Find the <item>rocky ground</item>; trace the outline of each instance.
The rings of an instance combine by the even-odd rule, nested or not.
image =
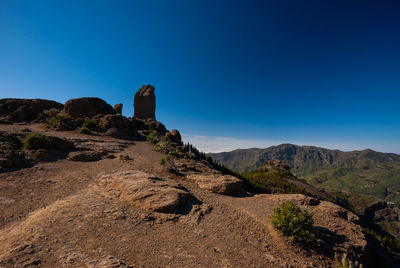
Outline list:
[[[47,154],[40,160],[16,170],[0,173],[0,267],[22,267],[30,266],[53,267],[334,267],[333,252],[349,252],[359,259],[367,262],[370,248],[355,215],[339,206],[300,195],[253,195],[240,187],[240,183],[235,178],[223,176],[203,163],[189,159],[175,160],[174,170],[159,163],[165,155],[155,151],[152,145],[143,141],[128,141],[106,136],[85,135],[72,130],[60,132],[44,128],[44,124],[27,124],[23,125],[0,125],[0,131],[17,136],[32,132],[38,132],[64,139],[74,144],[74,149],[57,154]],[[318,242],[312,249],[304,249],[295,245],[270,226],[269,221],[273,208],[288,199],[313,212],[315,222],[320,231]],[[29,152],[32,156],[41,152]]]

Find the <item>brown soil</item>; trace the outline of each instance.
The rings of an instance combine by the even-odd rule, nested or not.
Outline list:
[[[129,142],[109,137],[91,136],[74,132],[56,132],[43,129],[41,125],[0,125],[0,131],[19,132],[25,128],[73,140],[76,145],[100,151],[108,150],[114,157],[91,162],[79,162],[63,159],[40,163],[32,167],[0,174],[0,267],[18,267],[38,265],[44,267],[251,267],[333,267],[332,257],[334,248],[341,252],[351,250],[360,255],[365,254],[366,241],[359,227],[350,213],[328,202],[310,205],[306,197],[299,195],[251,195],[243,191],[234,196],[221,195],[200,189],[194,182],[168,172],[158,161],[165,155],[153,151],[152,146],[145,142]],[[110,192],[114,190],[101,184],[101,178],[105,175],[125,171],[142,171],[180,184],[190,195],[176,214],[152,212],[139,205],[132,204]],[[268,224],[273,207],[289,198],[314,212],[316,224],[332,237],[321,237],[320,246],[309,251],[293,244]]]

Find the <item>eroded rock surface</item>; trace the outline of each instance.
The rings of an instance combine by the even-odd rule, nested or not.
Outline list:
[[[182,206],[186,198],[190,197],[190,193],[184,189],[181,185],[172,180],[168,180],[140,171],[128,171],[102,176],[101,181],[102,184],[109,189],[109,193],[116,196],[121,200],[140,207],[152,212],[176,213],[178,209]]]
[[[240,190],[242,185],[242,181],[235,177],[229,175],[213,174],[206,175],[202,174],[196,174],[187,176],[187,178],[193,181],[202,189],[212,192],[222,194],[227,194],[235,192]]]

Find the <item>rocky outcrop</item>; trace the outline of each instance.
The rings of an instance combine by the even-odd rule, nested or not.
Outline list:
[[[154,92],[155,88],[151,85],[145,85],[140,88],[135,94],[134,99],[134,117],[138,119],[155,119],[156,100]]]
[[[24,153],[20,150],[22,146],[21,141],[14,135],[8,134],[4,132],[0,132],[0,172],[3,172],[13,168],[23,166],[28,164],[28,160],[26,158]]]
[[[100,124],[102,129],[106,130],[106,134],[112,136],[125,139],[133,139],[137,134],[136,129],[133,122],[131,121],[127,118],[121,115],[106,115],[101,119]]]
[[[183,144],[182,141],[181,135],[178,130],[174,129],[173,128],[170,132],[171,134],[171,138],[172,142],[173,142],[178,145],[182,145]]]
[[[187,178],[193,181],[197,184],[199,188],[212,192],[222,194],[227,194],[235,192],[240,190],[243,182],[239,179],[230,175],[212,174],[207,175],[203,174],[195,174],[187,176]]]
[[[117,103],[119,104],[115,104],[113,108],[115,113],[118,114],[122,115],[122,111],[123,105],[122,103]]]
[[[174,181],[163,179],[141,171],[128,171],[126,172],[121,172],[108,175],[102,176],[100,180],[102,185],[108,189],[109,189],[108,193],[119,198],[120,200],[142,208],[151,212],[174,213],[182,206],[184,202],[190,195],[184,188]]]
[[[67,101],[64,106],[64,112],[70,116],[74,118],[81,118],[94,116],[100,114],[114,114],[114,110],[112,106],[108,104],[103,100],[99,98],[92,98],[87,97],[83,98],[72,99]]]
[[[59,110],[63,109],[63,104],[53,101],[41,99],[0,99],[0,123],[10,124],[24,122],[31,122],[38,118],[38,117],[42,117],[44,112],[52,109]]]

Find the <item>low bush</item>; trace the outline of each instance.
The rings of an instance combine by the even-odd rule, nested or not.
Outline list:
[[[274,212],[270,219],[272,225],[279,230],[285,235],[289,237],[293,241],[297,243],[304,244],[308,244],[312,242],[315,238],[316,234],[316,229],[313,221],[312,214],[305,210],[303,211],[291,201],[286,201],[279,206],[274,208]]]
[[[80,128],[79,132],[83,134],[91,134],[91,130],[90,129],[86,127],[81,127],[83,128]]]
[[[153,144],[157,144],[160,140],[161,138],[158,132],[156,131],[152,131],[151,133],[146,136],[146,141],[147,141]]]
[[[50,137],[37,133],[31,133],[26,136],[24,140],[24,148],[29,149],[50,149],[52,145],[52,141]]]
[[[169,150],[168,155],[172,157],[179,158],[179,156],[178,152],[174,151],[170,151]]]
[[[49,128],[54,127],[61,123],[63,121],[70,119],[70,116],[66,114],[61,114],[57,115],[48,119],[47,120],[46,127]]]
[[[98,124],[95,120],[87,119],[83,122],[82,126],[82,130],[84,128],[91,130],[95,130],[98,125]]]

